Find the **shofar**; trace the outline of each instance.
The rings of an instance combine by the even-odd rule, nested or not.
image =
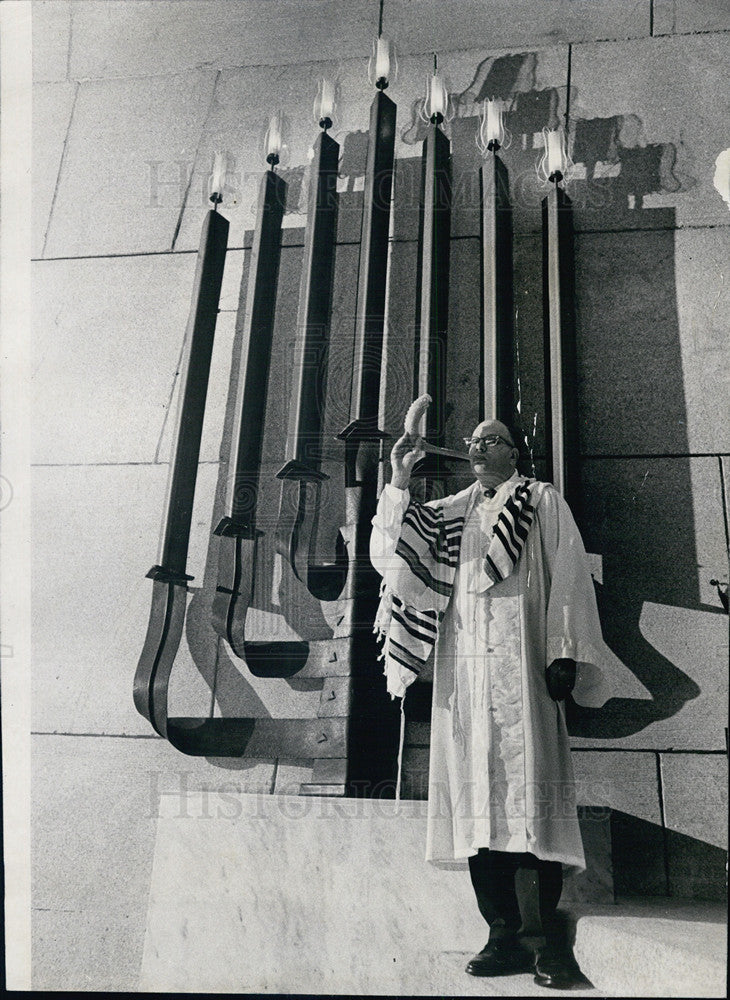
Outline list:
[[[405,432],[412,437],[420,438],[419,425],[429,406],[432,402],[432,397],[426,393],[417,398],[410,406],[405,416],[404,425]],[[433,445],[421,438],[418,445],[423,451],[468,461],[468,456],[463,452],[453,450]]]

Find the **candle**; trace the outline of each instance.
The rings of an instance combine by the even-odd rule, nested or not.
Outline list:
[[[375,77],[376,81],[384,80],[387,83],[390,72],[390,56],[388,40],[380,36],[377,40],[376,46],[375,65]]]
[[[318,112],[316,116],[319,120],[333,118],[335,99],[335,87],[331,80],[322,79],[319,85],[318,102]]]
[[[267,160],[275,158],[277,162],[280,154],[282,144],[281,129],[281,115],[278,113],[271,117],[268,129],[266,135],[266,152]]]
[[[486,103],[486,136],[487,142],[492,141],[502,142],[502,121],[501,108],[495,100],[488,100]]]
[[[222,200],[222,198],[227,170],[227,157],[225,152],[216,151],[214,155],[214,161],[210,184],[210,199],[216,201]]]
[[[561,129],[548,131],[546,135],[547,143],[547,166],[548,176],[557,173],[564,174],[565,170],[564,144],[562,130]]]
[[[429,119],[439,115],[443,116],[445,112],[446,98],[446,91],[442,76],[438,73],[434,73],[431,78],[430,82],[427,111]]]
[[[480,112],[480,122],[476,137],[476,144],[483,156],[488,150],[494,152],[509,144],[511,137],[505,130],[503,124],[503,112],[502,103],[496,100],[490,99],[483,102]]]

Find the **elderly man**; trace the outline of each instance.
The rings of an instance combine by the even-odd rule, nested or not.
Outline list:
[[[480,912],[490,927],[488,944],[468,964],[465,971],[476,976],[495,976],[534,970],[535,983],[563,989],[585,981],[556,940],[555,913],[562,889],[563,865],[585,869],[563,701],[571,691],[577,702],[598,707],[608,696],[599,667],[605,656],[592,581],[580,535],[568,507],[553,485],[528,479],[516,473],[519,452],[507,426],[491,419],[479,424],[465,441],[476,482],[458,494],[423,504],[410,498],[408,487],[413,466],[424,454],[419,436],[405,434],[391,450],[392,482],[384,488],[373,523],[370,558],[384,580],[376,627],[383,638],[388,691],[399,698],[433,655],[434,672],[426,859],[436,864],[467,860]]]

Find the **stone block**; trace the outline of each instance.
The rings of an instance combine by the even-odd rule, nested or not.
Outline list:
[[[349,638],[345,637],[322,641],[314,641],[309,643],[309,652],[307,660],[302,669],[296,676],[303,678],[320,678],[328,680],[335,678],[345,678],[349,676],[350,672],[349,654],[351,643]]]
[[[613,903],[614,899],[614,868],[612,856],[611,827],[611,809],[593,806],[583,807],[579,805],[577,810],[586,864],[586,870],[567,869],[564,874],[564,885],[561,897],[561,905]]]
[[[609,38],[618,39],[645,35],[649,30],[649,0],[629,4],[612,4],[606,0],[579,0],[575,3],[568,0],[538,6],[528,0],[512,3],[502,0],[485,5],[477,0],[465,0],[459,5],[457,17],[434,0],[420,4],[417,18],[408,0],[391,0],[387,15],[388,30],[401,42],[405,51],[430,53],[433,49],[433,38],[439,38],[439,52],[470,48],[476,45],[498,48],[526,45],[541,47],[563,43]]]
[[[639,681],[645,690],[639,697],[625,693],[614,696],[600,709],[572,708],[568,718],[574,748],[599,745],[606,748],[671,750],[688,749],[715,750],[724,747],[724,730],[727,711],[727,693],[722,664],[726,661],[726,624],[719,614],[644,602],[637,598],[624,602],[608,598],[599,601],[604,637],[609,647],[619,658],[619,664],[611,673]]]
[[[726,816],[728,804],[727,785],[728,758],[721,754],[677,754],[660,754],[665,821],[668,829],[725,850],[728,844]]]
[[[575,752],[571,754],[576,781],[577,803],[591,809],[610,808],[655,824],[661,824],[661,810],[659,800],[657,767],[654,753],[591,752]]]
[[[267,107],[280,109],[285,116],[284,140],[287,150],[278,173],[287,181],[284,227],[297,229],[305,226],[309,183],[309,154],[319,131],[309,111],[321,77],[339,78],[340,88],[334,137],[340,144],[339,240],[359,242],[362,194],[361,188],[366,150],[371,94],[368,90],[361,60],[338,64],[331,62],[310,62],[299,65],[294,74],[280,65],[262,65],[257,58],[257,65],[222,72],[216,86],[215,97],[203,130],[192,173],[189,198],[185,206],[175,249],[190,249],[197,245],[198,219],[207,198],[207,185],[214,152],[224,148],[234,154],[235,161],[229,174],[229,190],[221,209],[231,222],[230,241],[232,246],[243,246],[245,232],[254,228],[259,185],[266,165],[263,149],[264,134],[268,121],[259,104],[260,94],[267,94]]]
[[[295,795],[299,793],[299,787],[302,782],[312,781],[313,760],[299,760],[279,759],[277,763],[273,792],[276,794]]]
[[[717,458],[647,458],[585,459],[582,464],[582,485],[585,513],[581,525],[586,550],[602,556],[604,593],[626,598],[630,594],[646,601],[705,611],[715,611],[718,605],[716,591],[708,580],[722,573],[726,563],[721,480]]]
[[[728,207],[713,186],[715,159],[721,149],[717,136],[728,131],[728,110],[720,98],[727,59],[727,38],[722,34],[637,39],[574,46],[572,59],[570,112],[575,135],[574,158],[578,166],[573,186],[577,227],[594,230],[668,227],[690,225],[730,225]]]
[[[41,468],[34,470],[33,493],[34,556],[32,569],[33,593],[33,728],[39,731],[150,735],[150,725],[133,709],[131,684],[146,634],[153,585],[144,577],[156,558],[168,468],[160,465]],[[190,621],[202,613],[200,594],[201,575],[191,584],[187,634],[182,639],[170,687],[170,714],[210,715],[216,639],[211,630],[201,637],[191,634]],[[192,520],[189,571],[203,565],[210,526],[207,498],[212,490],[217,468],[203,466],[200,471]]]
[[[611,813],[611,837],[615,893],[618,897],[665,896],[670,892],[667,871],[665,832],[661,825],[617,810]]]
[[[449,948],[482,947],[483,924],[475,906],[468,904],[471,891],[466,873],[441,872],[423,862],[425,823],[421,804],[366,800],[323,797],[244,797],[240,800],[246,814],[215,826],[184,825],[172,815],[159,829],[140,990],[176,989],[184,980],[192,990],[263,989],[319,993],[333,988],[344,993],[421,993],[425,967],[433,972],[432,988],[437,993],[450,977],[441,972],[442,965],[426,958]],[[238,860],[223,880],[216,858],[231,856]],[[291,927],[291,934],[270,933],[272,928]],[[198,808],[196,797],[189,797],[190,813]],[[182,926],[187,928],[187,944],[183,947]],[[258,900],[266,900],[264,920]],[[377,969],[372,969],[372,954],[378,955]],[[246,843],[245,853],[233,845]],[[316,872],[317,893],[311,893]]]
[[[158,461],[158,444],[169,407],[190,307],[195,265],[195,255],[164,255],[114,259],[36,262],[33,266],[33,367],[31,397],[34,410],[32,461],[38,464],[135,462]],[[105,288],[124,289],[124,294],[115,296],[113,312]]]
[[[240,796],[241,811],[226,808],[227,819],[208,824],[182,824],[177,817],[178,803],[172,800],[169,818],[160,823],[140,986],[140,990],[176,990],[183,982],[194,991],[227,991],[234,984],[246,991],[268,990],[322,993],[323,989],[359,995],[447,995],[455,977],[454,958],[462,969],[468,956],[483,945],[484,925],[475,905],[464,861],[452,872],[424,863],[425,804],[336,797]],[[504,979],[509,995],[523,996],[534,988],[528,975]],[[188,813],[196,816],[201,804],[198,795],[188,795]],[[483,993],[484,985],[465,982],[461,988]],[[271,934],[271,928],[290,927],[293,935]],[[222,872],[219,858],[237,859]],[[317,892],[312,895],[312,877],[317,878]]]
[[[192,70],[183,76],[157,76],[136,80],[110,80],[80,83],[44,252],[47,257],[113,254],[171,250],[181,210],[188,196],[195,219],[193,246],[197,250],[201,222],[206,208],[198,203],[193,210],[194,187],[188,195],[189,175],[213,94],[216,76],[213,70]]]
[[[429,747],[421,747],[405,746],[404,750],[401,781],[401,795],[402,799],[424,800],[428,799],[429,755]]]
[[[241,755],[246,758],[271,757],[293,758],[311,760],[321,757],[341,757],[345,754],[347,719],[308,719],[297,716],[287,719],[274,719],[267,716],[253,719],[247,728],[245,748]]]
[[[58,736],[36,736],[33,740],[32,779],[32,876],[33,990],[64,989],[126,991],[137,990],[161,793],[166,793],[178,823],[197,822],[186,815],[187,794],[200,793],[200,814],[212,816],[206,790],[219,789],[222,797],[218,805],[230,815],[226,802],[234,788],[268,791],[273,780],[274,762],[218,759],[214,762],[179,755],[164,740]]]
[[[318,759],[314,761],[311,779],[313,783],[323,784],[332,784],[339,785],[345,782],[347,775],[347,758],[335,759]]]
[[[323,682],[318,713],[318,717],[329,717],[347,714],[349,710],[350,700],[350,677],[325,677]]]
[[[305,782],[300,785],[299,794],[303,796],[326,797],[344,797],[346,789],[345,784],[318,784]]]
[[[32,5],[32,34],[33,82],[67,81],[71,25],[72,4],[70,0],[37,0]]]
[[[250,255],[242,249],[232,249],[229,243],[225,264],[219,308],[219,312],[238,312],[240,302],[245,293]]]
[[[727,851],[701,840],[670,830],[667,836],[668,872],[669,889],[671,894],[678,897],[706,900],[715,900],[725,904],[727,900],[727,870],[728,856]]]
[[[233,374],[232,365],[237,322],[236,312],[228,309],[219,313],[216,324],[200,448],[200,461],[207,463],[228,462],[230,439],[224,436],[227,403]],[[156,454],[160,461],[171,461],[178,417],[178,410],[182,388],[179,360],[170,373],[173,383],[169,402],[166,406],[166,415]],[[182,351],[185,328],[180,329],[180,346]],[[225,488],[226,482],[220,485]]]
[[[683,229],[675,232],[675,267],[677,314],[686,419],[686,432],[689,453],[716,452],[730,452],[730,428],[720,403],[730,395],[730,379],[727,362],[727,326],[722,317],[730,314],[730,295],[725,278],[725,264],[730,255],[730,227],[719,227],[714,229]]]
[[[598,995],[630,997],[722,997],[726,995],[727,937],[726,914],[721,906],[666,899],[631,899],[610,907],[592,906],[577,914],[574,951],[583,972],[589,979]]]
[[[681,337],[677,307],[674,233],[666,232],[580,234],[576,240],[576,322],[578,381],[577,386],[582,454],[685,454],[689,451]]]
[[[724,262],[730,250],[730,238],[724,228],[712,230],[687,230],[676,232],[579,234],[576,241],[576,311],[581,448],[584,454],[679,454],[726,450],[730,445],[724,414],[716,402],[728,394],[726,367],[720,357],[725,343],[720,319],[727,296],[722,277]]]
[[[317,719],[320,708],[322,696],[322,678],[304,678],[297,674],[292,677],[259,677],[250,672],[246,664],[231,653],[227,644],[221,643],[216,675],[214,715],[222,717],[266,718],[290,718]]]
[[[665,0],[655,0],[653,31],[654,35],[669,35],[702,32],[730,31],[730,11],[725,4],[716,0]]]
[[[587,551],[601,555],[603,571],[597,594],[604,638],[617,659],[609,669],[616,686],[614,697],[599,709],[571,708],[568,725],[577,745],[642,749],[719,749],[724,748],[726,625],[714,588],[708,584],[724,563],[724,531],[717,459],[696,459],[660,459],[586,460],[583,464],[584,517],[582,531]]]
[[[369,55],[372,37],[377,27],[377,16],[360,6],[344,7],[334,0],[312,6],[293,0],[284,0],[273,7],[267,0],[247,0],[243,4],[223,0],[186,0],[169,5],[147,0],[130,5],[122,0],[95,0],[83,4],[75,18],[71,65],[71,75],[79,77],[143,76],[178,72],[205,64],[218,68],[263,64],[277,66],[324,60],[336,53],[343,58],[354,57],[362,63]],[[135,39],[134,47],[128,44],[131,37]]]
[[[43,255],[45,240],[67,134],[74,104],[76,85],[65,81],[54,83],[36,83],[33,88],[32,153],[32,257],[39,257]]]

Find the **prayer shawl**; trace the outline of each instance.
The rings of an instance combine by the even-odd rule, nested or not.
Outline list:
[[[403,690],[415,680],[433,650],[440,624],[452,594],[470,493],[470,489],[436,504],[426,504],[411,500],[405,514],[395,554],[400,578],[398,595],[383,583],[374,631],[383,643],[382,659],[391,697],[396,697],[395,687]],[[518,561],[534,517],[534,504],[530,503],[530,487],[534,480],[521,480],[507,499],[497,519],[483,566],[489,588],[511,574]],[[398,685],[391,684],[391,678],[399,678]]]

